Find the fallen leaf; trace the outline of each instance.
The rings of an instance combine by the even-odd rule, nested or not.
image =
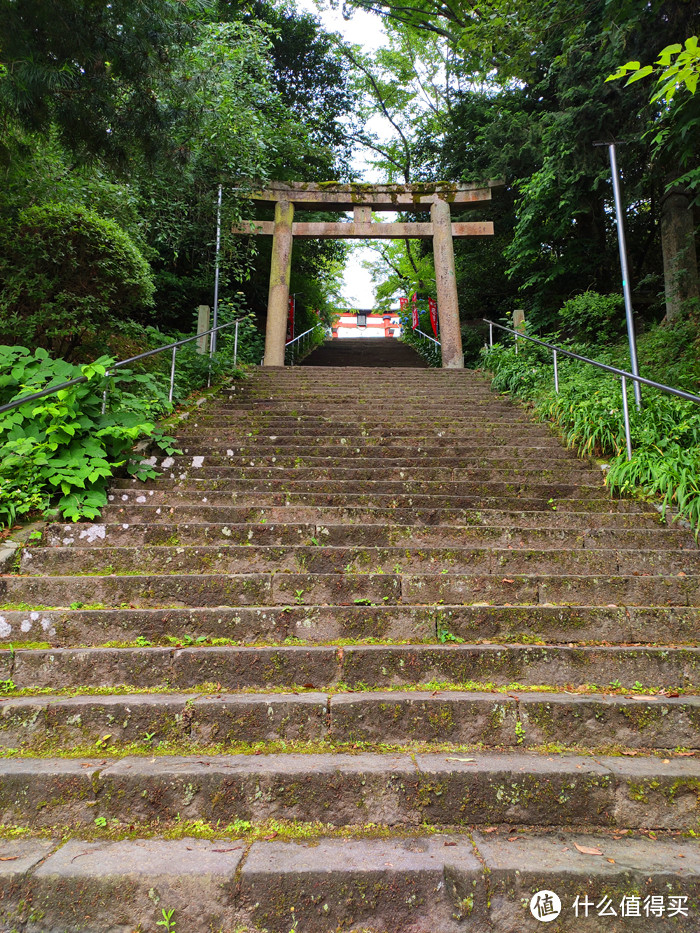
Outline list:
[[[663,759],[662,763],[665,764],[669,764],[670,762],[670,760],[668,759]]]
[[[501,582],[505,583],[512,584],[515,582],[514,579],[507,578],[503,578]]]
[[[7,857],[0,857],[0,861],[8,861],[15,860],[19,858],[18,856],[9,856]]]
[[[493,827],[487,827],[482,830],[482,832],[487,833],[492,833],[497,831],[497,827],[491,826]]]
[[[473,758],[471,758],[449,757],[445,759],[448,761],[470,762],[474,762],[477,760]]]
[[[304,689],[314,689],[314,685],[311,683],[307,683],[303,684]]]
[[[517,836],[514,836],[508,837],[508,841],[515,841],[519,839],[520,837],[516,835]]]
[[[629,750],[625,750],[620,753],[623,755],[629,757],[635,757],[637,753],[636,751]]]
[[[450,846],[452,847],[457,846],[457,842],[451,841],[446,841],[444,844],[444,846]]]
[[[614,864],[615,864],[615,860],[611,858],[608,858],[606,859],[609,863]]]
[[[688,751],[684,752],[679,752],[675,753],[677,758],[678,757],[693,757],[695,756],[695,752],[691,751]]]
[[[603,855],[602,851],[596,847],[584,846],[574,843],[576,849],[582,854],[595,855],[599,856]]]

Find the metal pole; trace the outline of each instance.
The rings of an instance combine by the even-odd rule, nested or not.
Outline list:
[[[490,321],[489,326],[489,345],[492,349],[493,345],[493,325]]]
[[[101,412],[103,416],[106,411],[107,398],[108,388],[108,379],[110,375],[108,369],[105,373],[105,386],[103,391]]]
[[[616,215],[616,221],[618,233],[618,241],[627,326],[631,366],[631,374],[639,375],[637,353],[628,265],[627,259],[623,209],[620,188],[615,143],[609,143],[609,151]],[[641,391],[640,384],[636,380],[633,385],[636,408],[641,408]]]
[[[170,379],[169,402],[172,402],[173,398],[176,357],[177,347],[173,347],[172,352],[171,370]]]
[[[558,355],[556,350],[554,350],[553,353],[554,382],[555,388],[555,393],[558,394],[559,392],[558,363]]]
[[[629,462],[632,458],[632,447],[630,426],[627,393],[627,381],[625,376],[621,376],[622,391],[623,411],[624,415],[626,442],[627,454],[627,459]]]
[[[240,322],[236,321],[235,326],[234,349],[234,366],[236,365],[237,361],[238,340],[239,330],[239,323]]]
[[[218,317],[219,270],[220,252],[221,226],[222,190],[222,185],[220,184],[218,190],[217,219],[215,265],[214,299],[213,312],[213,325],[214,330],[210,338],[210,357],[216,352]]]

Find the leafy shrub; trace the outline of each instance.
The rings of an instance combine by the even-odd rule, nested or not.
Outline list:
[[[632,386],[628,385],[630,424],[633,453],[631,461],[627,460],[620,378],[603,373],[584,363],[559,358],[559,394],[554,391],[551,365],[544,365],[543,349],[530,346],[515,354],[513,347],[496,344],[482,354],[483,363],[493,374],[493,387],[534,401],[538,417],[557,423],[567,444],[582,454],[612,457],[606,481],[610,489],[620,494],[641,494],[660,497],[664,511],[672,505],[700,530],[700,406],[651,389],[643,389],[643,407],[638,411],[633,403]],[[619,347],[607,354],[597,353],[596,359],[625,368],[624,348]],[[675,360],[676,370],[685,372],[686,362]],[[648,340],[655,346],[659,345],[659,336],[652,333]],[[671,348],[675,347],[675,340],[667,335],[662,338]],[[692,351],[695,342],[689,339],[686,347]],[[576,347],[585,356],[586,347]],[[663,379],[663,371],[655,376]],[[646,349],[640,340],[640,349]]]
[[[88,381],[0,414],[0,525],[13,523],[18,517],[45,507],[58,495],[58,506],[65,517],[76,520],[82,517],[94,518],[106,503],[106,488],[115,471],[123,466],[142,480],[157,475],[151,467],[130,461],[129,450],[139,437],[147,436],[168,453],[173,452],[172,439],[164,436],[151,420],[153,412],[167,410],[162,391],[151,375],[117,371],[112,380],[110,399],[115,408],[102,413],[103,375],[113,360],[105,356],[91,364],[78,367],[63,360],[52,360],[42,347],[32,353],[24,347],[0,346],[0,404],[80,376],[86,376]],[[147,400],[140,398],[135,389],[146,390]]]
[[[626,322],[623,297],[617,294],[603,295],[593,291],[587,291],[564,303],[559,312],[559,323],[566,333],[593,345],[605,344],[618,339],[625,330]]]
[[[138,317],[153,304],[154,286],[149,266],[134,242],[117,224],[77,205],[47,204],[28,208],[20,213],[18,220],[0,235],[0,311],[1,315],[0,338],[10,340],[18,334],[31,345],[39,345],[68,360],[82,342],[106,328],[112,328],[125,318]]]

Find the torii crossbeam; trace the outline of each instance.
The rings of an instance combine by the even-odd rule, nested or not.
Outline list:
[[[232,232],[243,235],[272,234],[273,240],[264,361],[264,366],[283,366],[291,267],[293,237],[370,239],[379,238],[432,238],[433,243],[443,368],[463,368],[463,361],[452,237],[493,235],[493,222],[451,222],[451,204],[466,210],[491,199],[491,189],[503,183],[496,181],[480,185],[445,183],[378,185],[326,183],[275,183],[251,196],[254,200],[276,203],[274,221],[253,221],[236,225]],[[349,222],[294,222],[295,206],[307,209],[353,211],[353,220]],[[431,221],[387,223],[372,221],[372,211],[430,212]]]

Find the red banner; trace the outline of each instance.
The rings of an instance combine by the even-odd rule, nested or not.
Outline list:
[[[412,313],[412,328],[415,330],[419,325],[419,316],[417,306],[417,293],[414,293],[412,297],[413,306]]]
[[[287,335],[287,342],[291,341],[294,336],[295,299],[294,296],[290,296],[289,299],[288,322]]]
[[[437,304],[435,300],[430,297],[428,300],[430,319],[435,338],[437,339],[438,335],[438,325],[437,308]]]

